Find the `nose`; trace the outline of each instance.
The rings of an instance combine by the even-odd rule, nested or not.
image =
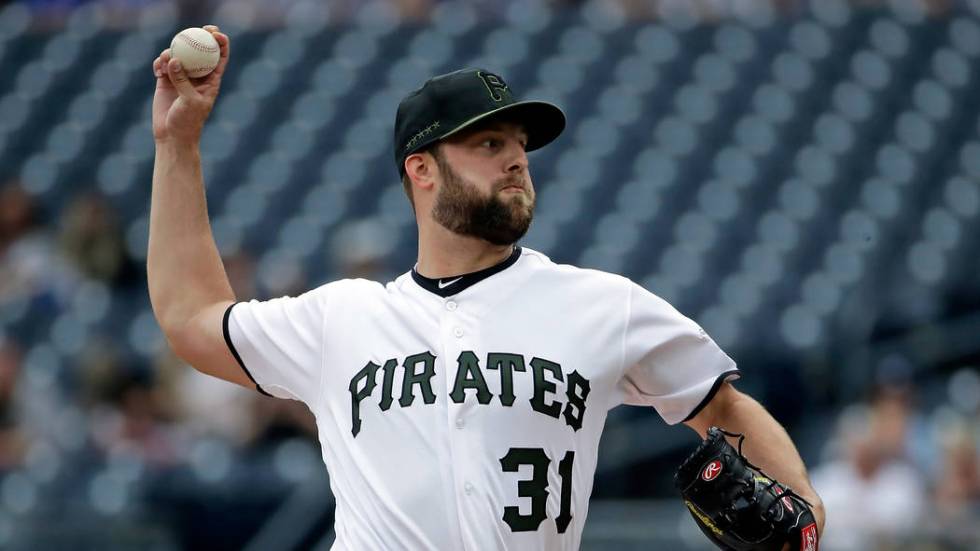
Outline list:
[[[522,173],[528,168],[528,159],[527,154],[524,148],[520,143],[515,141],[512,146],[513,152],[508,160],[507,173]]]

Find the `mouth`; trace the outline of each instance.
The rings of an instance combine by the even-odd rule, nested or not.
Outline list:
[[[510,191],[527,191],[528,187],[527,183],[521,178],[510,178],[498,183],[498,185],[501,185],[498,190],[499,192]]]

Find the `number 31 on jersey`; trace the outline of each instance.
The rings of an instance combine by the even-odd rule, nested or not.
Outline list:
[[[543,520],[547,517],[546,508],[548,493],[548,470],[551,460],[542,448],[511,448],[500,461],[503,472],[518,472],[520,465],[532,465],[531,478],[518,481],[518,496],[531,498],[531,512],[526,515],[519,514],[519,506],[508,506],[504,508],[503,519],[514,532],[531,531],[537,530]],[[570,510],[572,493],[571,488],[574,451],[568,450],[557,466],[560,479],[560,513],[555,519],[558,533],[562,534],[567,530],[572,518]]]

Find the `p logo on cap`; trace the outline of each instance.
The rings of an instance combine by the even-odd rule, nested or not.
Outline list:
[[[502,93],[508,91],[508,87],[501,77],[492,73],[481,71],[476,74],[482,79],[488,90],[492,99],[497,102],[503,101],[504,97]]]

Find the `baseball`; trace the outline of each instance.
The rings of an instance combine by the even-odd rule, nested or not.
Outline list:
[[[179,60],[188,76],[192,78],[201,78],[211,73],[218,64],[220,57],[220,47],[211,33],[202,28],[192,27],[183,30],[174,37],[171,43],[171,56]]]

